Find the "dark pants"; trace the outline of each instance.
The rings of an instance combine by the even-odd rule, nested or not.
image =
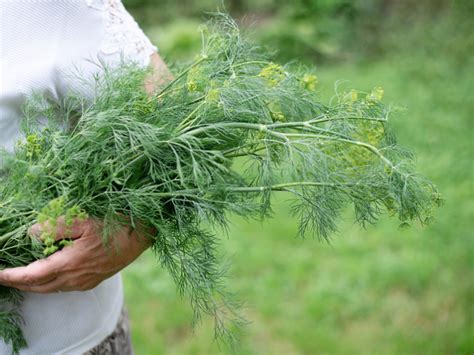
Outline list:
[[[107,337],[104,341],[97,346],[91,350],[85,353],[84,355],[134,355],[130,334],[130,330],[127,311],[123,309],[119,320],[117,326],[111,335]]]

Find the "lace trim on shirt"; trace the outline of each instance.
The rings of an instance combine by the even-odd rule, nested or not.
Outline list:
[[[100,51],[104,54],[110,55],[111,54],[121,53],[127,58],[141,61],[146,66],[149,62],[150,55],[158,50],[145,34],[134,19],[128,12],[120,0],[86,0],[88,6],[104,12],[106,19],[106,23],[105,28],[106,34],[101,46]]]

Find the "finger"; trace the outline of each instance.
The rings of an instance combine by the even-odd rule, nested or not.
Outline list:
[[[72,223],[67,223],[64,216],[58,218],[54,226],[50,222],[38,223],[32,226],[29,231],[30,235],[40,238],[43,233],[50,233],[54,236],[56,240],[69,239],[76,239],[81,237],[86,227],[90,222],[89,220],[73,219]]]
[[[7,269],[0,271],[0,284],[10,287],[16,287],[22,285],[40,285],[52,281],[57,277],[59,269],[57,262],[51,261],[49,258],[47,259],[37,261],[27,266]]]
[[[40,285],[18,285],[17,289],[24,292],[28,292],[45,294],[61,292],[66,292],[65,280],[59,277],[54,279],[47,283]]]
[[[21,291],[37,293],[44,294],[48,294],[62,292],[70,292],[85,291],[90,290],[96,287],[102,280],[97,278],[97,274],[89,273],[89,274],[78,276],[72,276],[68,274],[62,275],[48,283],[42,285],[26,286],[22,287]]]

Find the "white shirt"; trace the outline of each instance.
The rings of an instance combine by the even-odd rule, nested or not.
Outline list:
[[[41,92],[53,99],[61,99],[70,89],[81,90],[81,86],[71,73],[81,72],[81,77],[87,79],[100,70],[93,62],[97,63],[99,58],[112,66],[119,63],[121,58],[130,58],[146,66],[149,62],[150,56],[156,49],[144,34],[119,0],[0,0],[0,145],[11,150],[16,140],[22,136],[19,127],[22,103],[32,91]],[[21,352],[22,355],[65,354],[81,354],[95,347],[115,329],[123,304],[123,289],[120,275],[116,275],[90,291],[53,294],[45,295],[26,293],[22,308],[25,324],[23,328],[29,347]],[[0,355],[9,354],[11,349],[0,339]]]

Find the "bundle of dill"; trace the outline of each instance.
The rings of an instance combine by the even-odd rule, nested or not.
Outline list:
[[[357,223],[373,223],[383,211],[397,216],[404,224],[414,219],[426,223],[440,198],[434,186],[413,171],[411,154],[399,147],[388,127],[389,109],[381,103],[383,92],[379,87],[368,93],[353,91],[340,93],[329,103],[321,103],[316,93],[317,78],[310,70],[274,64],[259,49],[244,39],[233,21],[223,14],[213,18],[201,29],[203,42],[201,54],[191,63],[176,70],[175,79],[152,94],[146,92],[143,83],[149,72],[129,62],[113,70],[103,66],[103,73],[94,84],[95,94],[92,102],[72,94],[57,105],[44,105],[44,101],[32,99],[25,109],[24,131],[26,139],[18,143],[14,155],[3,154],[4,163],[0,175],[0,268],[24,265],[53,253],[65,245],[56,243],[53,235],[44,234],[40,240],[28,236],[28,228],[38,221],[54,221],[64,214],[69,221],[89,215],[104,220],[104,243],[112,238],[114,228],[127,224],[148,226],[152,231],[153,249],[162,266],[170,272],[182,294],[189,296],[197,319],[204,313],[215,316],[215,331],[219,338],[230,336],[229,323],[240,320],[221,285],[221,269],[216,258],[216,237],[208,226],[227,226],[229,213],[252,218],[264,218],[271,215],[272,197],[276,191],[293,196],[292,210],[299,223],[299,234],[328,238],[336,229],[338,216],[347,205],[353,206]],[[0,337],[12,344],[15,352],[26,345],[21,333],[20,295],[11,289],[0,288]]]

